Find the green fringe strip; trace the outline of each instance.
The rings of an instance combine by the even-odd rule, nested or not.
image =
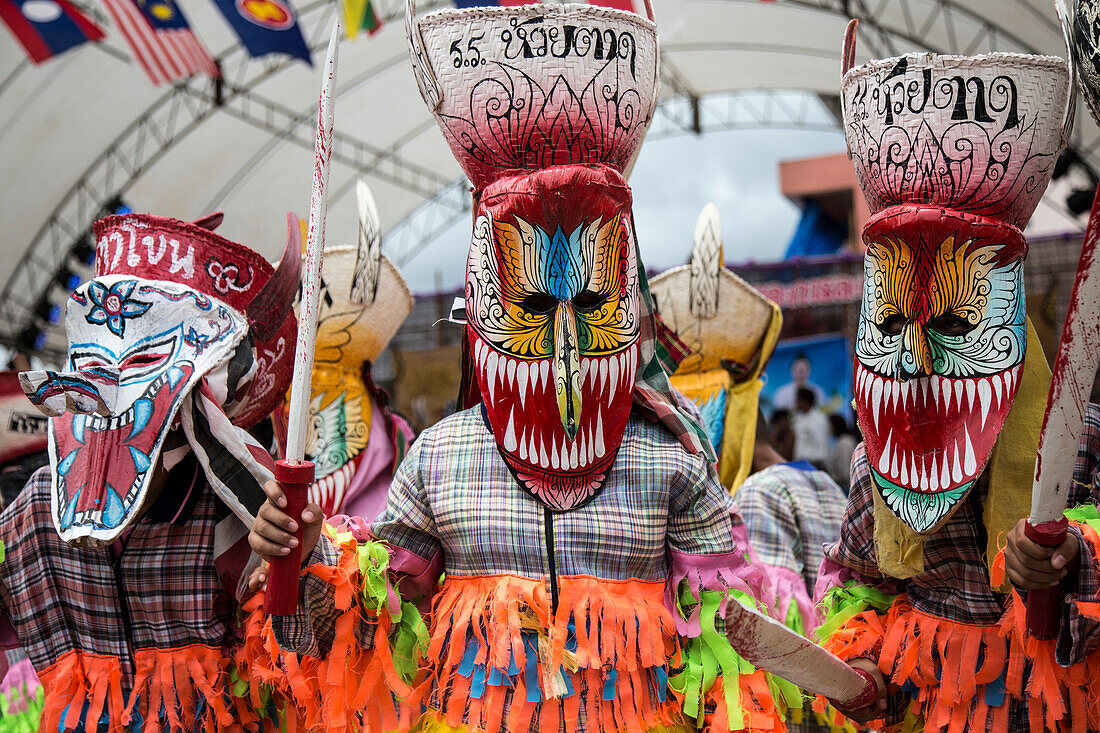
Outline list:
[[[850,579],[841,586],[834,586],[828,590],[822,602],[825,610],[825,622],[816,630],[817,641],[822,642],[832,636],[838,628],[855,616],[867,609],[873,609],[881,614],[887,612],[897,596],[860,584]]]
[[[37,733],[39,726],[39,722],[44,705],[44,688],[39,684],[33,696],[28,696],[25,685],[20,689],[13,689],[7,693],[0,693],[0,733]],[[15,706],[26,707],[20,712],[11,712]]]

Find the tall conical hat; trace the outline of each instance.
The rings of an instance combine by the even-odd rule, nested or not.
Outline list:
[[[1072,122],[1067,61],[1057,57],[999,53],[971,56],[920,53],[872,61],[846,71],[842,82],[842,99],[846,140],[861,188],[873,215],[893,205],[910,204],[932,205],[998,220],[1022,229],[1029,220],[1050,181],[1056,156],[1064,145],[1064,127]]]
[[[650,287],[658,312],[664,321],[692,351],[681,363],[676,374],[685,374],[726,367],[737,377],[746,375],[760,362],[767,363],[775,344],[765,344],[765,338],[774,319],[781,318],[778,306],[724,266],[720,215],[714,202],[705,205],[697,221],[690,264],[669,269],[650,280]]]
[[[653,116],[660,89],[656,24],[634,13],[585,4],[533,4],[516,7],[444,9],[417,19],[412,1],[408,0],[406,15],[415,79],[450,148],[477,191],[507,171],[532,170],[560,164],[608,164],[627,177]]]
[[[372,416],[371,391],[374,387],[364,382],[364,365],[376,361],[413,308],[413,298],[401,274],[389,258],[381,254],[380,222],[374,198],[363,180],[357,183],[358,244],[326,246],[324,252],[316,346],[305,448],[306,454],[316,465],[316,479],[310,495],[328,515],[340,513],[371,432],[370,427],[373,419],[386,419],[386,415]]]

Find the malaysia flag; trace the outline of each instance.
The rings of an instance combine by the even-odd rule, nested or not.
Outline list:
[[[9,27],[34,63],[38,64],[88,41],[100,41],[104,36],[104,31],[65,0],[0,0],[0,18]]]
[[[196,74],[205,74],[215,78],[220,75],[213,59],[205,47],[192,31],[179,7],[171,0],[102,0],[139,64],[156,86]]]

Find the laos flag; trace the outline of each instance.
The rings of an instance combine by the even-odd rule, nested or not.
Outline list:
[[[311,64],[310,53],[298,24],[295,13],[288,0],[214,0],[215,4],[232,27],[251,57],[257,57],[273,53],[280,53],[299,58]]]
[[[100,41],[104,36],[104,31],[65,0],[0,0],[0,18],[9,27],[34,63],[38,64],[88,41]]]

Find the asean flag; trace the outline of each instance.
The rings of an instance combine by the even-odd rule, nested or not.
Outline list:
[[[104,31],[65,0],[0,0],[0,17],[11,30],[34,63],[39,64],[74,47],[89,41],[100,41],[104,36]]]
[[[238,36],[252,58],[274,53],[280,53],[299,58],[312,65],[310,53],[299,27],[295,13],[288,0],[214,0],[217,7]]]

